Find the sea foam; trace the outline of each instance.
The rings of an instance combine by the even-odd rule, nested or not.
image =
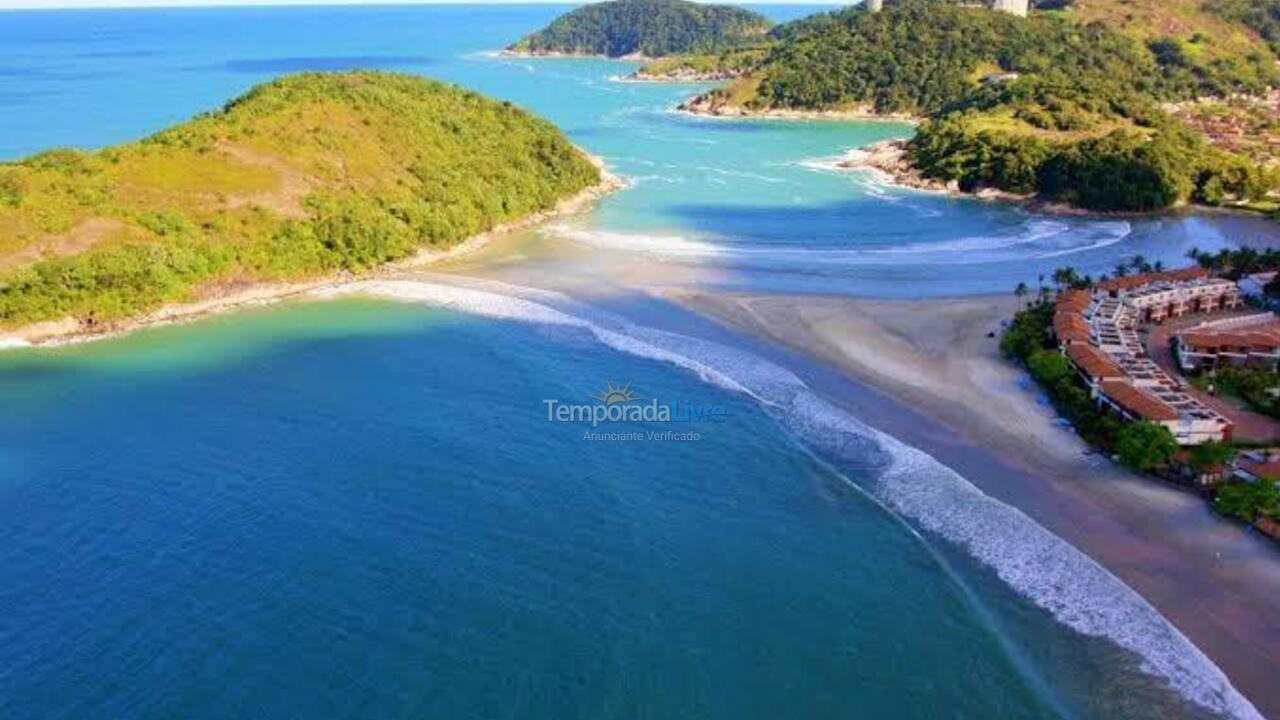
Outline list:
[[[1235,690],[1221,670],[1138,594],[1110,572],[1018,510],[991,497],[928,454],[871,427],[813,392],[801,379],[789,371],[753,354],[705,340],[639,325],[556,292],[515,286],[495,281],[432,275],[428,281],[366,281],[324,290],[323,295],[362,294],[430,304],[492,318],[579,328],[615,350],[688,369],[706,382],[751,397],[816,450],[830,457],[865,460],[869,450],[882,458],[881,468],[862,488],[909,523],[949,540],[992,569],[1003,582],[1068,626],[1085,635],[1106,638],[1140,657],[1142,670],[1164,680],[1190,702],[1232,718],[1262,718],[1250,702]]]
[[[1128,221],[1088,221],[1031,219],[1005,233],[977,235],[884,247],[801,247],[779,244],[700,240],[682,236],[604,231],[564,224],[549,226],[543,232],[590,246],[639,253],[666,259],[735,262],[766,269],[771,265],[844,266],[882,265],[888,262],[902,263],[959,265],[1053,257],[1103,248],[1121,242],[1130,235],[1132,228]]]

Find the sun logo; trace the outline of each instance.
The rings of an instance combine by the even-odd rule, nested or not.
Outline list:
[[[593,398],[599,401],[607,406],[619,403],[626,403],[640,398],[631,392],[631,382],[623,386],[614,386],[611,382],[607,382],[606,389],[597,395],[592,395]]]

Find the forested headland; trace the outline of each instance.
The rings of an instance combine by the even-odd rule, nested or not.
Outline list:
[[[1238,144],[1225,144],[1168,111],[1179,102],[1210,109],[1212,99],[1260,97],[1280,86],[1272,45],[1280,6],[1278,0],[1237,0],[1205,7],[1191,0],[1149,1],[1088,0],[1054,4],[1062,9],[1033,11],[1028,19],[943,0],[889,0],[878,14],[858,6],[806,18],[773,28],[762,45],[695,59],[707,73],[718,57],[737,65],[737,79],[686,104],[689,109],[705,112],[827,111],[914,115],[924,120],[909,147],[909,158],[922,175],[969,191],[992,188],[1096,210],[1149,212],[1185,203],[1268,207],[1278,180],[1274,161]],[[665,60],[667,70],[680,67],[680,57]]]
[[[221,108],[137,142],[90,152],[59,148],[0,166],[0,328],[71,316],[88,325],[136,314],[167,302],[191,299],[212,285],[307,278],[340,271],[359,272],[428,248],[447,248],[496,225],[524,218],[600,182],[600,170],[553,125],[518,108],[452,85],[413,76],[372,72],[299,74],[257,86]]]

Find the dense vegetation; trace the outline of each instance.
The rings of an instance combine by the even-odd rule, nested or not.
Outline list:
[[[1172,0],[1188,27],[1212,28],[1216,35],[1187,31],[1187,37],[1158,35],[1159,8],[1146,1],[1122,8],[1115,0],[1083,0],[1064,12],[1037,12],[1027,19],[941,0],[902,0],[875,14],[856,7],[816,16],[775,28],[769,35],[775,41],[751,74],[704,97],[702,107],[739,105],[748,109],[871,110],[881,113],[905,113],[927,118],[911,145],[911,160],[925,176],[969,190],[992,187],[1099,210],[1156,210],[1189,200],[1213,205],[1256,202],[1278,185],[1275,171],[1210,144],[1162,110],[1163,103],[1207,95],[1260,92],[1280,82],[1272,52],[1246,28]]]
[[[1222,18],[1239,23],[1253,29],[1267,41],[1273,53],[1280,56],[1280,0],[1216,0],[1205,3],[1205,7]]]
[[[1214,502],[1215,509],[1224,514],[1252,523],[1262,520],[1280,521],[1280,490],[1274,480],[1264,478],[1254,482],[1235,482],[1224,484],[1217,492]]]
[[[1213,375],[1205,374],[1199,375],[1192,380],[1193,384],[1202,389],[1239,400],[1251,410],[1274,417],[1280,418],[1280,400],[1273,393],[1280,391],[1280,373],[1263,368],[1224,366],[1214,370]]]
[[[762,38],[771,24],[765,17],[750,11],[725,5],[701,5],[683,0],[614,0],[581,7],[558,18],[546,27],[516,42],[509,49],[520,52],[595,55],[618,57],[639,54],[650,58],[680,53],[714,53]]]
[[[207,284],[302,277],[337,270],[358,271],[409,255],[424,246],[447,247],[499,223],[525,217],[599,181],[599,171],[552,125],[510,105],[450,85],[411,76],[362,72],[294,75],[255,88],[222,108],[138,142],[95,152],[56,150],[0,166],[0,269],[0,327],[72,315],[90,321],[115,318],[193,295]]]
[[[1046,393],[1057,412],[1071,423],[1078,433],[1090,444],[1109,450],[1116,449],[1126,425],[1113,415],[1100,411],[1062,353],[1051,343],[1049,331],[1054,311],[1053,304],[1046,298],[1017,313],[1001,337],[1000,348],[1005,356],[1024,365],[1032,377]]]

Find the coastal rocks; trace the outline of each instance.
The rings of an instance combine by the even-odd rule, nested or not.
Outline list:
[[[1020,194],[987,187],[969,189],[960,187],[956,181],[943,181],[925,176],[911,163],[908,153],[908,140],[895,139],[878,142],[849,152],[834,164],[836,168],[847,170],[870,170],[881,174],[893,185],[931,192],[940,192],[994,201],[1025,203],[1034,199],[1034,194]]]
[[[746,115],[746,109],[739,106],[728,104],[721,93],[711,91],[694,96],[683,101],[677,106],[678,110],[695,114],[715,116],[740,117]]]
[[[677,110],[698,115],[720,117],[766,118],[796,120],[888,121],[915,125],[920,122],[920,118],[914,115],[878,113],[870,104],[838,109],[822,109],[756,108],[730,103],[728,93],[717,90],[711,90],[683,101],[677,106]]]
[[[938,192],[960,193],[960,189],[955,182],[948,183],[925,177],[911,163],[907,155],[908,144],[907,140],[895,139],[875,143],[849,152],[835,164],[837,168],[849,170],[871,170],[886,175],[893,184],[905,187]]]
[[[626,78],[632,81],[647,82],[664,82],[679,83],[702,82],[720,82],[738,79],[746,75],[746,70],[721,70],[701,71],[688,67],[679,67],[667,71],[656,73],[645,72],[643,67],[630,75]],[[698,98],[692,98],[689,102]]]

